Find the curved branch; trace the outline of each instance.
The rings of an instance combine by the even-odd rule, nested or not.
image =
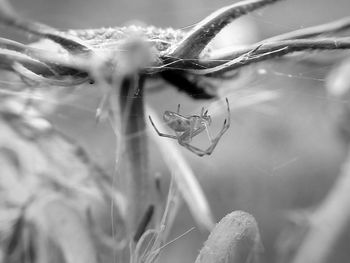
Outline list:
[[[193,58],[198,58],[200,54],[203,50],[214,37],[227,25],[234,20],[248,13],[265,6],[276,2],[281,0],[246,0],[222,8],[216,11],[197,24],[194,28],[169,54],[169,56],[173,57],[190,59]]]

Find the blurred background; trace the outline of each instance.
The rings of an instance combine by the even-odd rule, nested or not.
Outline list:
[[[231,128],[222,138],[212,156],[200,158],[182,148],[183,153],[191,165],[207,196],[217,220],[233,210],[243,210],[252,214],[258,222],[265,251],[263,257],[265,262],[275,262],[280,233],[286,229],[291,214],[310,211],[322,201],[334,183],[346,154],[347,146],[337,130],[332,114],[332,108],[337,101],[329,97],[324,87],[332,84],[329,78],[337,63],[334,58],[346,53],[329,52],[314,54],[319,61],[310,62],[306,55],[258,64],[242,69],[237,77],[220,84],[232,107]],[[81,29],[120,26],[134,23],[164,27],[172,27],[186,30],[215,10],[233,2],[226,0],[147,0],[60,0],[11,0],[17,11],[26,17],[62,29]],[[324,0],[284,1],[255,12],[237,21],[217,42],[217,46],[246,44],[285,32],[338,19],[349,14],[350,4],[349,0],[328,1]],[[50,118],[60,129],[83,145],[106,169],[113,172],[115,159],[115,136],[108,123],[95,123],[95,111],[101,96],[91,85],[74,91],[69,100],[57,100],[52,102],[60,107]],[[209,107],[214,101],[195,101],[164,83],[164,87],[155,91],[150,90],[146,97],[147,103],[161,115],[166,110],[175,110],[178,103],[182,104],[182,113],[197,114],[202,106]],[[165,248],[160,262],[193,262],[208,234],[197,229]],[[178,236],[196,224],[184,205],[178,216],[171,238]],[[240,102],[261,91],[271,91],[279,97],[275,100],[261,104],[235,108]],[[155,145],[150,142],[150,155],[153,172],[169,180],[169,173]],[[224,103],[212,105],[213,111],[212,134],[218,132],[225,117]],[[331,262],[349,262],[350,254],[345,242],[340,242],[334,249]],[[9,38],[29,41],[12,31],[1,28],[1,35]],[[205,147],[208,142],[202,137],[197,144]],[[350,232],[344,234],[343,240],[350,240]]]

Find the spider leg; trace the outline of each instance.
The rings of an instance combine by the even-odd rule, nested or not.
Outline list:
[[[213,141],[212,139],[212,144],[205,150],[203,150],[199,148],[194,146],[187,143],[183,144],[183,146],[187,148],[187,149],[201,157],[202,156],[206,155],[210,155],[213,152],[219,141],[223,135],[227,130],[229,127],[229,126],[226,120],[225,120],[223,128],[218,135]]]
[[[188,144],[186,144],[182,145],[192,152],[200,157],[204,156],[205,154],[206,156],[206,151],[204,151],[192,145]]]
[[[209,155],[213,152],[219,141],[223,135],[228,129],[230,126],[230,111],[228,99],[226,98],[227,109],[228,117],[229,118],[225,119],[223,126],[221,130],[217,136],[212,140],[211,141],[211,145],[205,150],[203,150],[188,143],[185,143],[182,145],[192,152],[199,156]],[[206,126],[205,125],[205,129],[207,129],[208,135],[209,137],[209,132]]]
[[[205,126],[206,133],[210,142],[213,142],[212,136],[211,135],[207,124],[204,124]]]
[[[164,133],[162,133],[158,130],[153,122],[152,118],[151,117],[150,115],[149,117],[150,121],[155,130],[159,136],[164,137],[175,139],[178,139],[178,136],[166,134]]]
[[[211,143],[212,142],[213,144],[218,137],[221,138],[221,137],[226,131],[230,126],[230,117],[231,119],[230,112],[229,103],[227,98],[225,99],[227,106],[227,110],[228,118],[224,120],[224,125],[221,131],[215,139],[212,139],[212,137],[209,130],[208,126],[205,123],[205,127],[207,135]]]
[[[183,145],[185,147],[192,152],[201,157],[205,155],[209,155],[213,152],[216,147],[218,143],[225,131],[219,133],[221,134],[211,142],[213,143],[205,150],[203,150],[195,146],[191,145],[187,143]]]
[[[230,127],[230,123],[229,118],[227,122],[227,119],[225,119],[222,129],[216,137],[212,142],[212,145],[206,150],[206,154],[210,155],[215,148],[217,144],[221,138],[228,129]]]
[[[180,144],[181,145],[185,145],[189,143],[192,139],[194,137],[201,133],[205,128],[205,126],[201,126],[197,128],[196,128],[198,120],[197,117],[191,117],[192,119],[191,123],[190,121],[190,126],[188,130],[184,132],[179,136],[178,140]]]
[[[177,111],[178,115],[180,112],[180,104],[178,104]]]
[[[214,145],[214,147],[215,147],[217,143],[225,132],[229,129],[230,125],[230,121],[231,117],[229,103],[227,98],[224,100],[226,100],[227,108],[227,114],[228,116],[226,120],[225,118],[225,122],[224,120],[223,126],[220,132],[219,133],[213,141],[213,143],[211,147]],[[208,150],[210,148],[209,146]]]
[[[209,149],[213,144],[206,150],[205,151],[194,146],[189,144],[190,140],[194,137],[199,134],[205,129],[206,129],[206,126],[201,126],[200,128],[196,129],[194,129],[194,124],[192,124],[190,130],[184,133],[178,138],[179,144],[183,146],[195,154],[201,157],[202,156],[212,154],[210,153],[214,150],[212,149],[209,154],[207,152]],[[218,141],[220,138],[216,140]],[[214,143],[217,144],[217,142]]]
[[[202,129],[200,129],[200,128],[196,130],[195,127],[196,123],[196,119],[193,119],[193,121],[191,121],[190,128],[188,132],[183,133],[183,136],[179,137],[182,139],[186,137],[186,141],[189,142],[191,141],[193,137],[200,133]]]

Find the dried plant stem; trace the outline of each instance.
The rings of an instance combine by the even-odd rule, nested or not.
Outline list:
[[[127,212],[127,217],[128,233],[133,236],[138,227],[139,222],[147,210],[153,202],[153,196],[155,189],[154,181],[149,172],[148,165],[148,156],[147,137],[144,131],[146,126],[144,116],[144,102],[143,91],[144,79],[136,74],[131,76],[125,76],[120,87],[119,100],[121,119],[121,139],[122,144],[116,147],[122,147],[117,165],[118,167],[118,186],[127,198],[128,205]]]
[[[341,173],[335,184],[326,198],[316,211],[312,213],[309,219],[309,230],[294,259],[293,263],[302,263],[306,262],[311,263],[316,263],[329,262],[328,257],[334,246],[344,230],[349,228],[350,216],[350,150],[344,164]]]

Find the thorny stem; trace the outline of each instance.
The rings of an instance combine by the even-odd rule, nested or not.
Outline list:
[[[220,9],[216,11],[197,24],[194,28],[176,47],[172,52],[170,52],[169,56],[173,57],[191,59],[198,58],[200,54],[203,50],[209,43],[223,28],[234,20],[246,14],[269,4],[274,3],[281,0],[246,0],[228,6]]]

